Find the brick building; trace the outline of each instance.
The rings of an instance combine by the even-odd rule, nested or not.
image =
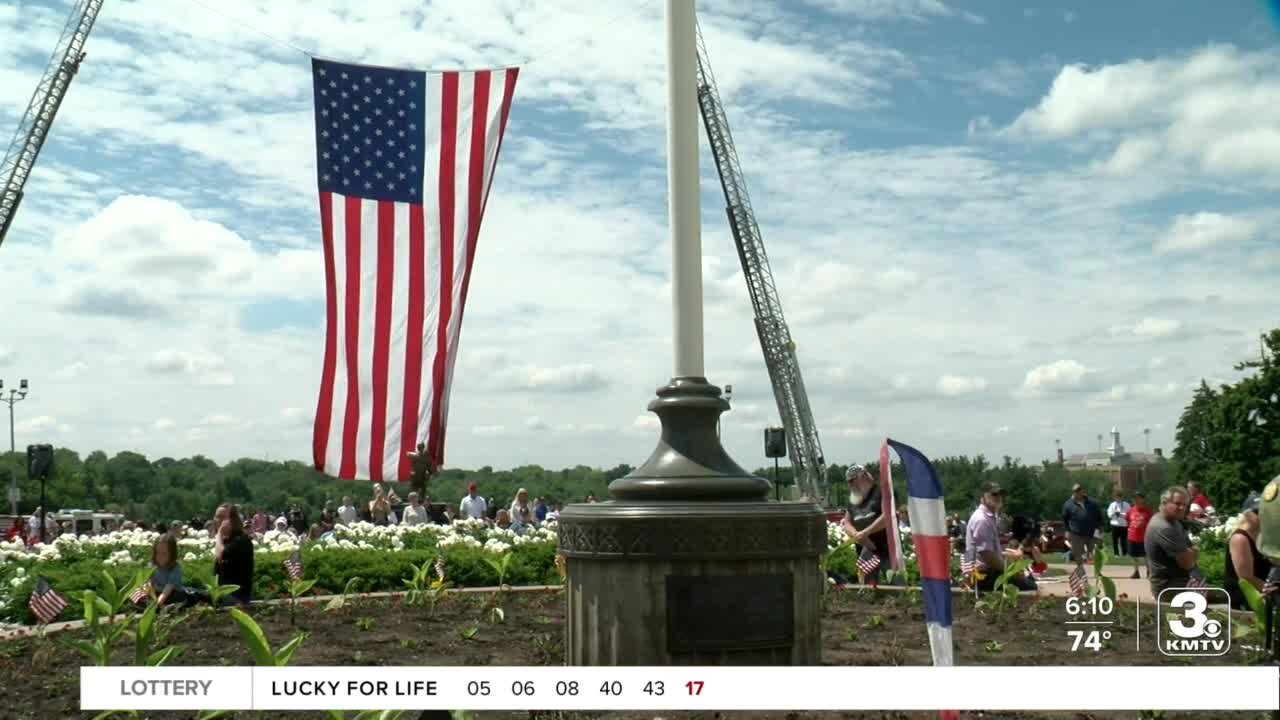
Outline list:
[[[1114,486],[1126,491],[1131,491],[1148,482],[1163,482],[1166,477],[1166,464],[1162,449],[1157,448],[1151,453],[1127,451],[1121,443],[1119,430],[1113,426],[1111,433],[1112,442],[1110,447],[1102,451],[1077,454],[1064,458],[1061,450],[1058,451],[1058,461],[1069,471],[1096,470],[1106,473]]]

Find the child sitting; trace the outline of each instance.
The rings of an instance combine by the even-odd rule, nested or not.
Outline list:
[[[187,604],[194,599],[182,584],[181,568],[178,562],[178,552],[176,540],[172,534],[164,534],[159,537],[153,546],[152,561],[155,568],[149,582],[158,606]]]

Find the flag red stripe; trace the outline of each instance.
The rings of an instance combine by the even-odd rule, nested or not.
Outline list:
[[[897,546],[899,539],[898,535],[896,510],[891,477],[891,469],[887,439],[882,444],[879,457],[879,468],[881,491],[881,509],[885,524],[888,554],[891,566],[896,570],[901,570],[897,560],[899,556]]]
[[[453,362],[460,337],[472,267],[474,260],[483,208],[485,185],[485,153],[488,137],[488,118],[491,71],[479,71],[474,74],[472,120],[468,166],[468,236],[466,242],[466,256],[458,310],[458,333],[453,339],[454,346],[450,348],[450,366]],[[447,424],[442,416],[439,426],[441,457],[447,432]]]
[[[345,263],[346,275],[344,287],[345,301],[345,319],[344,323],[346,347],[347,393],[342,440],[342,450],[339,472],[341,477],[354,477],[356,472],[356,445],[359,414],[359,395],[360,379],[358,374],[360,307],[361,232],[361,199],[347,196],[345,204]]]
[[[403,478],[411,476],[412,468],[407,453],[416,449],[421,386],[425,294],[425,239],[424,206],[415,204],[409,206],[409,252],[405,374],[401,431],[399,477]]]
[[[395,222],[395,203],[391,201],[379,201],[377,208],[377,263],[375,309],[372,364],[373,381],[372,394],[372,424],[370,428],[370,480],[380,483],[383,479],[383,460],[385,453],[386,422],[392,305],[394,282]]]
[[[939,580],[950,580],[950,553],[949,538],[944,536],[922,535],[913,535],[912,538],[921,577]]]
[[[443,445],[440,440],[441,410],[448,345],[448,329],[452,312],[454,248],[455,236],[455,176],[459,75],[455,71],[442,74],[441,107],[441,143],[438,192],[440,253],[440,285],[436,351],[432,373],[433,388],[428,451],[437,467],[443,464]]]
[[[336,365],[337,341],[337,319],[336,276],[332,222],[332,193],[322,191],[319,195],[326,285],[326,325],[325,344],[320,393],[314,422],[313,439],[313,461],[315,468],[321,472],[325,470],[327,448],[331,422]]]

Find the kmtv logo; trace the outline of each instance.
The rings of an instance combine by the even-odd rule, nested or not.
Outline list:
[[[1170,588],[1161,592],[1158,598],[1158,609],[1163,612],[1163,621],[1157,622],[1157,643],[1161,653],[1172,656],[1218,656],[1226,654],[1230,648],[1231,634],[1231,620],[1229,612],[1216,614],[1222,618],[1209,616],[1208,608],[1210,601],[1230,605],[1230,598],[1226,591],[1219,588]]]

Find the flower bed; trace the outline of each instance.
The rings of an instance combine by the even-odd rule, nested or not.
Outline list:
[[[287,595],[287,580],[282,561],[297,550],[301,553],[305,579],[314,580],[316,593],[341,593],[352,578],[359,578],[355,589],[361,592],[401,591],[417,566],[443,556],[446,576],[454,587],[491,587],[499,584],[498,570],[488,561],[510,556],[502,582],[511,585],[561,584],[562,580],[556,566],[557,531],[555,522],[522,535],[491,527],[478,520],[459,520],[448,526],[376,526],[366,523],[338,527],[334,533],[318,541],[300,543],[292,533],[271,531],[255,542],[254,597],[267,600]],[[37,577],[43,577],[57,591],[72,601],[59,619],[79,619],[84,611],[72,595],[100,586],[104,570],[122,584],[132,579],[139,571],[149,567],[151,549],[158,536],[155,532],[132,530],[97,536],[63,535],[51,543],[29,550],[20,543],[0,543],[0,622],[24,624],[34,622],[27,605]],[[185,585],[202,587],[213,583],[213,540],[203,531],[189,530],[177,541]],[[857,555],[838,524],[828,524],[828,554],[823,563],[829,572],[853,578]],[[919,581],[910,535],[903,537],[906,582]],[[953,575],[958,578],[958,566],[953,561]]]
[[[555,522],[522,535],[488,526],[477,520],[462,520],[450,526],[375,526],[364,522],[341,527],[321,540],[301,543],[291,533],[271,531],[255,542],[254,597],[268,600],[288,593],[283,560],[297,550],[301,553],[305,578],[316,581],[315,592],[342,592],[351,578],[358,578],[356,589],[362,592],[405,590],[404,580],[412,576],[414,567],[443,556],[448,577],[455,586],[474,587],[498,585],[498,571],[487,560],[510,555],[503,582],[513,585],[556,584],[561,581],[555,566],[557,537]],[[151,549],[159,534],[134,529],[97,536],[64,535],[49,544],[28,550],[20,543],[0,543],[0,622],[25,623],[35,621],[26,607],[37,577],[41,577],[68,599],[86,589],[98,588],[105,570],[122,584],[150,565]],[[200,587],[213,583],[213,540],[203,531],[189,530],[177,541],[185,585]],[[73,600],[59,619],[79,619],[84,609]]]

